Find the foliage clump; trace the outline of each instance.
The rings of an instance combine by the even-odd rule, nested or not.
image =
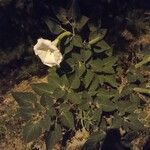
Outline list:
[[[139,87],[146,83],[147,83],[147,78],[143,77],[136,69],[129,69],[126,73],[127,75],[126,82],[123,82],[125,78],[124,75],[125,73],[120,64],[118,57],[113,55],[113,50],[104,40],[107,30],[93,24],[88,17],[84,16],[76,17],[76,12],[74,9],[71,17],[65,9],[61,8],[56,14],[56,19],[50,18],[45,20],[46,23],[50,31],[54,36],[62,34],[67,31],[71,32],[70,36],[62,40],[62,38],[59,47],[63,56],[63,61],[58,68],[55,67],[49,68],[47,83],[40,83],[31,85],[34,92],[14,92],[13,95],[19,105],[18,111],[22,118],[26,120],[26,124],[23,128],[23,136],[25,141],[29,142],[36,139],[44,134],[45,136],[45,141],[47,149],[52,149],[57,142],[68,140],[65,136],[69,132],[74,133],[78,130],[85,130],[92,134],[92,138],[99,141],[103,139],[107,128],[124,128],[127,132],[134,131],[142,131],[144,128],[137,115],[136,110],[143,107],[144,105],[137,93],[141,92]],[[143,93],[149,94],[147,91]]]

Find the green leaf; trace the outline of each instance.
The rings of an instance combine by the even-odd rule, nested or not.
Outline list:
[[[53,95],[56,99],[63,98],[61,97],[65,96],[66,92],[65,89],[62,89],[59,88],[55,89],[55,90],[53,94]]]
[[[23,128],[23,138],[26,142],[30,142],[38,138],[39,138],[39,137],[42,133],[42,128],[39,123],[28,122]]]
[[[45,107],[51,107],[54,103],[54,98],[51,97],[51,96],[44,94],[41,96],[40,103],[41,105]]]
[[[112,48],[107,50],[106,49],[105,54],[109,57],[113,56],[113,49]]]
[[[86,70],[85,64],[79,61],[78,70],[78,74],[80,78],[85,72]]]
[[[50,107],[46,110],[46,114],[51,117],[53,117],[57,115],[57,113],[54,107]]]
[[[105,52],[105,50],[95,46],[94,44],[93,49],[93,51],[96,53],[100,53]]]
[[[61,86],[61,82],[60,78],[57,73],[52,71],[53,72],[49,72],[48,77],[48,81],[49,85],[51,85],[55,91],[56,88],[61,88],[62,84]]]
[[[65,45],[64,50],[65,55],[66,54],[72,51],[73,50],[73,46],[70,42],[69,44]]]
[[[133,88],[137,86],[136,85],[130,84],[126,86],[125,86],[121,92],[121,97],[127,96],[128,95],[132,93],[133,93]]]
[[[67,88],[71,87],[70,86],[70,84],[66,75],[65,74],[60,77],[61,81],[61,84],[65,86]]]
[[[99,125],[102,113],[102,109],[100,108],[96,110],[95,109],[93,119],[96,123],[97,127]]]
[[[107,29],[98,29],[92,32],[90,32],[89,37],[89,41],[90,41],[98,37],[101,38],[99,40],[101,41],[105,36],[107,32]]]
[[[116,57],[109,57],[105,58],[102,60],[100,60],[96,59],[98,60],[93,60],[91,64],[90,64],[92,68],[95,72],[102,72],[112,74],[116,73],[115,72],[113,68],[113,67],[115,64],[118,58]]]
[[[38,94],[41,95],[45,94],[50,95],[52,95],[55,89],[55,88],[51,83],[51,85],[47,83],[36,83],[38,84],[33,84],[31,85],[33,90]]]
[[[137,95],[133,93],[131,94],[130,95],[130,101],[138,106],[139,106],[141,102],[141,98]]]
[[[67,94],[67,98],[71,103],[76,104],[80,104],[82,102],[80,97],[79,94],[72,91],[71,92]]]
[[[51,123],[50,125],[51,122],[51,116],[50,116],[46,114],[43,116],[45,117],[40,120],[40,124],[44,132],[49,130],[50,128]]]
[[[112,126],[110,127],[115,128],[119,128],[123,126],[124,122],[124,121],[123,117],[122,117],[117,114],[118,115],[115,115],[112,122]]]
[[[103,68],[103,72],[110,73],[115,73],[113,67],[114,66],[115,66],[116,61],[117,63],[118,58],[116,57],[108,57],[102,60]]]
[[[74,60],[74,62],[77,62],[82,61],[82,58],[80,54],[78,53],[72,53],[72,57]]]
[[[50,19],[46,19],[45,22],[49,29],[51,33],[58,35],[59,34],[64,31],[62,27],[55,21]]]
[[[110,50],[112,48],[103,40],[100,41],[95,44],[95,46],[100,48],[100,50],[107,51],[105,50]]]
[[[119,101],[117,104],[118,109],[121,114],[124,115],[126,113],[132,113],[137,109],[137,105],[134,103],[127,101]]]
[[[37,98],[36,98],[35,94],[34,94],[30,92],[13,92],[12,94],[15,99],[21,108],[22,107],[31,107],[34,102],[36,102]]]
[[[127,74],[128,82],[133,83],[137,82],[135,81],[140,81],[142,83],[146,81],[146,80],[143,75],[137,72],[133,73],[128,72],[130,73]]]
[[[53,150],[54,147],[57,143],[58,142],[61,140],[62,136],[62,130],[60,125],[58,124],[54,126],[56,127],[55,128],[50,130],[46,138],[46,150]]]
[[[35,109],[36,108],[28,107],[20,107],[18,110],[17,115],[18,113],[20,117],[21,116],[23,119],[27,120],[31,120],[37,112]]]
[[[79,76],[76,74],[71,84],[71,88],[74,89],[78,89],[80,86],[80,82],[81,84]]]
[[[98,81],[100,85],[103,85],[104,81],[104,75],[98,75]]]
[[[75,61],[73,58],[68,58],[66,61],[69,66],[71,67],[72,71],[74,71]]]
[[[70,128],[68,129],[73,129],[75,125],[74,124],[74,118],[72,113],[68,110],[66,110],[62,109],[61,112],[61,116],[60,117],[61,121],[64,126]]]
[[[73,23],[72,27],[73,26],[74,28],[76,21],[78,21],[79,20],[81,16],[80,15],[80,9],[79,5],[77,1],[72,1],[70,5],[68,10],[67,11],[67,17],[71,23]]]
[[[117,95],[117,90],[116,92],[112,91],[109,91],[101,88],[101,89],[98,90],[98,94],[97,95],[100,99],[106,101],[104,100],[109,100],[111,98],[115,97],[116,93]]]
[[[113,87],[117,87],[118,85],[116,81],[116,76],[114,75],[105,75],[104,77],[103,75],[103,80],[106,84],[107,83]]]
[[[66,10],[63,8],[59,8],[59,9],[56,15],[59,20],[60,21],[65,24],[67,24],[68,23],[67,14]]]
[[[84,91],[83,90],[82,97],[82,101],[79,106],[79,109],[84,110],[88,110],[90,105],[91,105],[92,100],[93,100],[91,96],[88,92]]]
[[[99,149],[99,146],[98,146],[101,140],[104,139],[105,135],[104,132],[98,132],[94,133],[91,135],[90,136],[88,140],[87,140],[83,146],[82,150],[95,150]]]
[[[87,88],[89,86],[93,79],[94,75],[94,73],[89,70],[88,69],[84,79],[85,88]]]
[[[93,78],[91,85],[90,83],[89,91],[92,92],[92,91],[96,91],[97,87],[98,89],[99,84],[99,80],[97,76],[95,76],[94,79]]]
[[[94,52],[99,53],[105,52],[106,55],[110,57],[112,56],[112,52],[113,52],[112,48],[103,40],[100,41],[93,45],[93,48]]]
[[[138,119],[137,115],[136,115],[133,114],[129,116],[129,120],[130,120],[128,123],[129,128],[131,128],[133,130],[142,130],[144,126],[143,125]]]
[[[93,60],[90,65],[91,65],[92,69],[96,72],[102,72],[103,71],[102,68],[102,61],[100,60]]]
[[[108,112],[112,112],[112,111],[116,110],[116,105],[110,101],[108,100],[101,100],[100,99],[99,104],[103,111]]]
[[[86,49],[82,49],[81,52],[82,59],[83,59],[85,63],[89,58],[90,58],[92,54],[91,50],[87,49],[86,51]]]
[[[76,23],[75,27],[76,27],[78,31],[82,30],[82,29],[87,23],[89,19],[88,17],[84,16],[83,15],[77,23]]]
[[[75,46],[78,47],[82,47],[83,46],[82,41],[82,40],[81,36],[77,35],[76,34],[73,38],[71,43]]]

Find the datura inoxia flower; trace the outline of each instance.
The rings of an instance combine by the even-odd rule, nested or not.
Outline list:
[[[57,47],[57,42],[53,41],[53,42],[49,40],[41,38],[39,39],[38,39],[37,43],[34,47],[34,51],[36,55],[38,55],[42,62],[44,64],[50,67],[56,66],[57,65],[59,66],[61,62],[63,57],[62,56],[61,52],[60,51]]]

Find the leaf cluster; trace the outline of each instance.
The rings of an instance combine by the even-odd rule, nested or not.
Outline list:
[[[49,70],[47,83],[39,83],[31,85],[34,92],[15,92],[13,95],[19,105],[19,113],[26,121],[23,131],[23,136],[25,141],[29,142],[37,138],[43,134],[46,134],[46,145],[47,149],[51,150],[55,144],[63,139],[65,134],[68,130],[74,132],[79,129],[85,129],[90,132],[96,134],[92,136],[97,139],[103,139],[105,131],[108,127],[115,128],[123,127],[127,131],[134,130],[138,131],[143,129],[143,125],[139,120],[135,110],[141,106],[141,101],[137,94],[133,90],[134,87],[145,82],[145,79],[141,76],[134,77],[134,71],[130,71],[128,75],[128,84],[122,88],[118,73],[119,67],[117,63],[118,57],[113,55],[112,48],[106,43],[104,39],[107,30],[95,25],[90,22],[89,18],[81,15],[78,20],[67,18],[67,12],[62,8],[58,14],[56,15],[59,21],[59,23],[52,19],[46,20],[46,24],[51,32],[56,35],[59,34],[65,30],[69,30],[72,32],[72,36],[65,39],[61,45],[60,44],[64,58],[60,68],[50,68]],[[87,34],[81,34],[84,29],[88,30]]]

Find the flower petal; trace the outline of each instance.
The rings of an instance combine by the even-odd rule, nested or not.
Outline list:
[[[55,60],[58,66],[59,65],[60,65],[61,62],[63,58],[62,53],[61,55],[60,51],[54,51],[54,54]]]
[[[48,50],[45,58],[43,62],[44,64],[51,67],[56,65],[56,63],[54,53],[52,53],[49,51]]]
[[[60,65],[61,62],[63,58],[61,52],[60,54],[60,50],[56,47],[56,43],[53,41],[52,43],[50,40],[44,39],[40,38],[42,39],[38,39],[38,41],[36,45],[34,46],[34,50],[35,54],[39,56],[39,57],[43,63],[44,64],[50,67],[58,65]]]
[[[39,50],[41,50],[45,51],[51,48],[50,47],[49,45],[53,44],[52,43],[51,41],[46,39],[41,38],[39,39],[38,40],[38,41],[36,45],[34,47],[35,54],[38,55],[35,53]]]

